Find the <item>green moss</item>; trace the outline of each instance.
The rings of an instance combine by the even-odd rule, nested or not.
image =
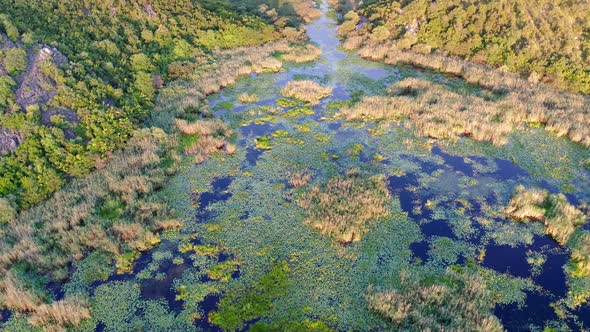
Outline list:
[[[289,110],[282,115],[287,118],[292,118],[306,116],[315,114],[314,110],[311,107],[305,106],[301,107],[300,107]]]
[[[283,107],[284,108],[288,108],[295,107],[301,104],[303,102],[292,98],[278,98],[276,102],[277,106]]]
[[[266,150],[271,149],[271,147],[270,138],[267,136],[260,136],[262,137],[258,137],[255,141],[255,147],[258,149]]]
[[[273,138],[274,137],[286,137],[290,134],[287,131],[283,130],[278,130],[272,133]]]

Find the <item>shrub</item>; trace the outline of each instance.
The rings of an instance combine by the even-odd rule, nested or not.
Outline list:
[[[319,104],[321,98],[330,96],[332,93],[332,88],[319,86],[319,84],[313,81],[307,80],[301,80],[297,81],[292,81],[288,82],[286,86],[281,90],[282,95],[286,97],[291,97],[299,99],[307,102],[313,105]]]
[[[372,1],[361,4],[357,12],[368,19],[367,26],[374,28],[355,30],[358,14],[346,14],[346,19],[339,28],[339,34],[351,38],[362,37],[366,42],[366,50],[360,53],[367,57],[383,59],[386,54],[378,54],[380,49],[399,50],[407,49],[416,44],[421,44],[445,53],[502,67],[527,77],[534,71],[542,81],[549,82],[557,87],[586,94],[590,93],[590,68],[586,59],[587,46],[582,36],[587,33],[587,26],[575,22],[586,22],[590,9],[584,1],[561,2],[557,4],[551,0],[528,1],[520,0],[511,2],[509,11],[505,2],[472,0],[468,1],[443,0],[434,2],[416,1]],[[436,63],[436,57],[430,57],[431,62]],[[350,44],[361,44],[356,40]],[[408,57],[414,57],[412,51]]]
[[[25,50],[21,48],[9,48],[4,51],[3,57],[3,61],[5,68],[9,74],[13,76],[17,75],[21,72],[26,69],[27,63],[27,55]]]
[[[389,38],[390,34],[389,30],[385,27],[383,26],[379,26],[374,29],[373,30],[370,36],[371,39],[375,41],[383,41]]]
[[[298,198],[298,203],[307,213],[306,223],[318,230],[323,234],[335,237],[339,242],[346,243],[360,240],[368,230],[370,225],[380,219],[387,218],[390,214],[389,205],[391,198],[386,185],[386,181],[383,175],[368,176],[355,169],[351,169],[342,177],[331,178],[325,185],[312,187],[310,191]]]
[[[150,60],[148,56],[142,53],[138,53],[140,54],[135,54],[130,57],[131,65],[132,70],[135,72],[152,72],[154,69],[154,67]]]
[[[6,109],[14,104],[14,94],[13,89],[16,84],[12,78],[7,76],[3,76],[5,77],[0,77],[0,108]]]
[[[18,30],[10,20],[7,15],[3,14],[0,14],[0,23],[2,24],[3,30],[7,35],[13,42],[17,42],[19,38],[19,32]]]

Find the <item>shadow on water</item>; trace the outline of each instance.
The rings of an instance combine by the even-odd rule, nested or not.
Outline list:
[[[160,266],[159,271],[166,273],[166,277],[160,280],[156,279],[149,279],[141,282],[141,295],[145,300],[156,299],[162,299],[166,300],[171,311],[178,313],[182,310],[183,301],[176,300],[176,291],[173,287],[174,280],[181,277],[184,271],[191,267],[186,263],[176,265],[171,262],[168,262]]]

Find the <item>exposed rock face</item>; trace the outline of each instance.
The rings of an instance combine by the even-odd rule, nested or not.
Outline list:
[[[0,129],[0,157],[6,154],[13,152],[16,148],[22,139],[17,131],[6,129]]]
[[[43,47],[37,52],[32,52],[29,56],[29,65],[22,77],[22,81],[16,92],[16,102],[23,111],[30,105],[42,105],[50,102],[57,93],[57,83],[51,78],[46,75],[42,70],[43,63],[50,61],[56,65],[65,61],[63,56],[58,54],[57,50],[47,47]]]
[[[58,116],[62,117],[65,122],[69,123],[70,126],[73,127],[79,124],[79,120],[77,114],[73,111],[69,109],[63,108],[59,108],[57,109],[49,109],[41,113],[41,123],[46,126],[52,126],[56,125],[50,120],[54,116]],[[67,128],[63,128],[65,137],[68,139],[74,139],[76,136],[72,128],[68,127]]]
[[[59,115],[63,117],[63,120],[74,126],[79,123],[76,113],[70,110],[64,109],[50,109],[43,111],[46,104],[50,102],[57,94],[57,82],[46,73],[42,68],[48,61],[51,66],[62,67],[68,63],[68,59],[54,48],[45,46],[40,48],[34,48],[28,51],[28,65],[25,71],[13,78],[16,82],[15,101],[21,111],[25,111],[28,106],[35,105],[40,105],[42,112],[42,124],[49,126],[54,126],[50,118],[54,115]],[[16,130],[0,128],[0,157],[13,152],[22,141],[26,138]],[[0,34],[0,49],[6,49],[18,47],[22,47],[21,43],[14,43],[4,34]],[[64,130],[66,137],[71,139],[77,137],[71,128],[65,128]],[[8,75],[8,73],[0,61],[0,76]],[[1,113],[7,110],[0,110]]]

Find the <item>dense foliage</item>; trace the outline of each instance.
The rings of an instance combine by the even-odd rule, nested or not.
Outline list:
[[[527,75],[534,81],[542,80],[576,92],[590,93],[590,22],[588,18],[590,8],[586,1],[519,0],[485,1],[479,0],[459,1],[455,0],[433,1],[424,0],[398,1],[366,1],[357,12],[370,20],[359,29],[355,29],[355,20],[350,20],[340,28],[340,33],[349,37],[350,45],[368,44],[376,52],[378,45],[425,53],[429,53],[433,50],[439,50],[480,62],[504,67],[509,70]]]
[[[296,24],[299,19],[293,6],[288,2],[262,7],[255,1],[245,1],[237,5],[222,2],[190,1],[117,2],[36,0],[32,1],[1,1],[0,42],[0,124],[12,147],[0,148],[7,156],[0,158],[0,196],[10,196],[10,200],[21,208],[27,208],[45,199],[64,184],[67,178],[86,174],[103,163],[114,150],[123,147],[134,128],[140,126],[149,114],[157,91],[166,81],[195,71],[199,63],[215,61],[208,56],[214,49],[258,45],[283,37],[281,30],[289,24]],[[277,11],[283,15],[279,20]]]

